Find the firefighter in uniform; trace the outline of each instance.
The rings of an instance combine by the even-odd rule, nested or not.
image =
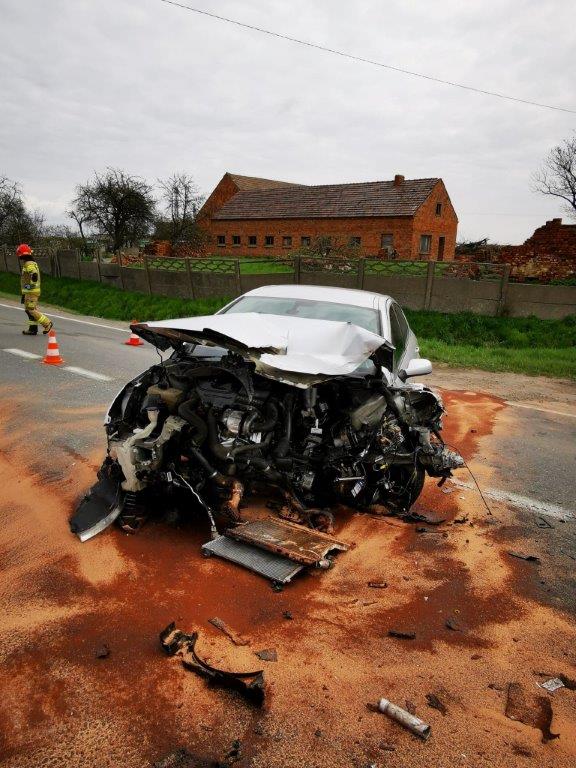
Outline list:
[[[21,332],[26,335],[37,335],[38,331],[38,323],[42,324],[44,334],[46,334],[52,329],[53,325],[49,318],[38,310],[38,306],[41,290],[40,270],[37,263],[32,258],[32,250],[28,244],[20,244],[16,250],[16,254],[19,260],[21,268],[21,301],[24,305],[25,311],[29,319],[29,328]]]

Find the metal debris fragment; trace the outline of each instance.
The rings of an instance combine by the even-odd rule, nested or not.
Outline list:
[[[528,554],[523,553],[515,551],[508,551],[507,553],[513,557],[527,561],[534,562],[540,562],[540,558],[534,555]]]
[[[565,687],[564,682],[560,678],[556,677],[548,680],[542,683],[538,683],[539,687],[544,689],[551,693],[561,688]]]
[[[173,622],[160,633],[160,641],[163,649],[169,656],[180,655],[184,666],[205,678],[212,684],[219,685],[238,691],[247,699],[258,706],[263,705],[265,692],[263,671],[245,672],[231,672],[218,669],[210,665],[199,657],[194,649],[198,638],[198,631],[188,634],[176,628],[175,623]]]
[[[277,653],[275,649],[264,649],[256,652],[255,651],[255,655],[259,658],[264,661],[271,662],[275,662],[278,660]]]
[[[209,623],[221,631],[237,646],[244,646],[249,645],[249,640],[233,630],[221,619],[217,617],[208,619]]]
[[[432,693],[428,693],[426,696],[427,705],[432,708],[440,711],[444,717],[447,713],[447,708],[443,703],[438,697],[438,696]]]
[[[388,636],[400,639],[407,639],[411,640],[415,639],[416,635],[415,631],[407,631],[403,630],[390,629],[388,632]]]
[[[450,617],[445,621],[445,625],[447,629],[454,631],[461,631],[461,627],[459,623],[455,618],[451,617]]]
[[[431,727],[418,718],[402,708],[383,698],[378,702],[378,710],[397,722],[409,730],[415,735],[424,740],[429,738],[431,731]]]
[[[388,586],[387,582],[380,581],[369,581],[368,584],[369,587],[377,589],[382,589],[387,587]]]

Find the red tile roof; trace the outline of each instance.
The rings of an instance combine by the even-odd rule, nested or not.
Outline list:
[[[428,197],[440,178],[405,180],[396,187],[393,181],[384,181],[316,186],[296,185],[231,175],[241,189],[213,214],[213,218],[219,220],[257,219],[377,217],[411,216]],[[251,181],[279,185],[265,188],[252,183],[242,187],[237,179],[247,179]]]

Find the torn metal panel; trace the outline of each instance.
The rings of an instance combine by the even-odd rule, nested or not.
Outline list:
[[[213,684],[222,686],[240,692],[246,699],[259,706],[263,705],[265,692],[264,683],[264,674],[262,670],[250,672],[233,672],[221,670],[212,666],[199,657],[195,649],[199,634],[195,632],[188,634],[176,628],[175,623],[173,622],[160,633],[160,641],[163,649],[169,656],[180,655],[184,666],[200,675]]]
[[[306,566],[314,566],[324,560],[329,553],[336,550],[343,551],[348,550],[348,545],[326,534],[282,520],[265,519],[243,523],[227,531],[228,536],[274,553]]]
[[[104,530],[115,521],[121,512],[120,501],[120,486],[119,481],[104,477],[95,484],[84,498],[69,522],[71,531],[77,535],[81,541],[86,541]]]

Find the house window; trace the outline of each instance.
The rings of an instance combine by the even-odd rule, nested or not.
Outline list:
[[[241,242],[241,236],[239,235],[233,235],[232,238],[232,245],[235,246],[240,246]]]
[[[226,236],[224,235],[217,235],[217,245],[220,247],[222,247],[226,245]]]
[[[361,237],[357,236],[351,236],[349,242],[350,246],[360,246],[361,244]]]
[[[431,251],[432,241],[432,235],[420,235],[420,247],[419,251],[421,255],[429,255]]]
[[[312,245],[311,244],[311,237],[309,236],[302,236],[301,239],[301,246],[305,246],[304,247]]]
[[[265,238],[265,245],[266,247],[270,247],[274,245],[274,236],[270,235],[266,235]]]
[[[393,234],[389,233],[384,233],[386,234],[381,234],[381,249],[393,249]]]
[[[251,247],[255,247],[257,244],[257,237],[256,235],[252,235],[248,237],[248,245]]]
[[[436,204],[436,210],[435,212],[436,216],[441,216],[442,212],[442,204],[443,203],[439,202],[437,203]]]
[[[291,247],[292,245],[292,236],[283,236],[283,247]]]

